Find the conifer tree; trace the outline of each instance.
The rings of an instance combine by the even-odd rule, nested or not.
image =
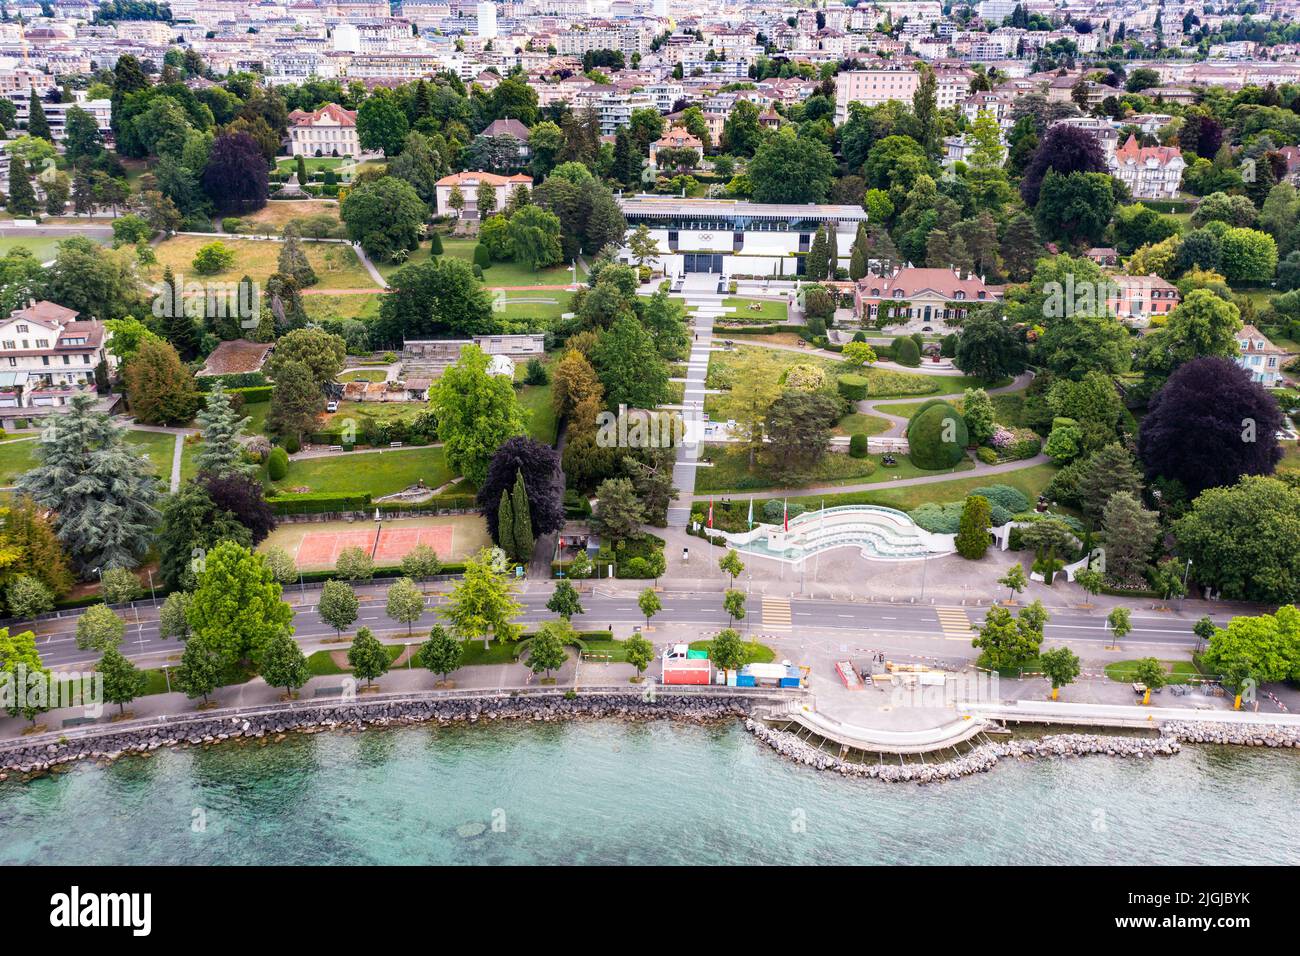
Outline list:
[[[836,278],[838,266],[838,240],[836,230],[829,224],[825,227],[827,235],[827,265],[825,278],[832,281]]]
[[[513,559],[516,552],[514,533],[515,529],[514,510],[512,497],[509,491],[502,490],[498,514],[498,545],[507,556]]]
[[[40,138],[52,143],[53,139],[50,127],[40,98],[34,88],[30,94],[29,105],[28,134],[33,137]]]
[[[517,475],[516,481],[512,494],[511,508],[514,527],[513,542],[515,549],[514,557],[516,561],[527,562],[532,554],[535,542],[532,526],[528,500],[522,470]]]
[[[279,273],[291,276],[300,288],[305,288],[314,284],[318,281],[318,277],[308,260],[297,235],[291,233],[285,240],[278,259],[277,269]]]
[[[20,159],[16,159],[11,163],[10,176],[10,189],[7,206],[8,212],[17,217],[31,217],[37,212],[38,204],[26,163]]]
[[[203,440],[195,460],[199,473],[220,477],[234,473],[248,474],[252,472],[254,466],[244,460],[241,450],[241,437],[251,418],[240,416],[234,409],[229,396],[221,382],[217,382],[207,394],[207,404],[198,414],[196,419]]]
[[[94,397],[79,393],[64,414],[52,416],[35,450],[40,463],[19,478],[18,489],[55,514],[55,532],[74,563],[83,574],[95,568],[136,567],[149,546],[159,517],[155,504],[160,490],[150,461],[125,442],[125,430],[94,409]]]
[[[825,232],[819,228],[813,237],[810,249],[806,257],[806,277],[811,281],[820,281],[826,279],[828,260],[828,249]]]

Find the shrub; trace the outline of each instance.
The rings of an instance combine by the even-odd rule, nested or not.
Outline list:
[[[1000,506],[1012,513],[1018,513],[1027,509],[1030,504],[1028,497],[1018,489],[1004,484],[975,488],[968,494],[986,498],[991,504]]]
[[[771,500],[764,504],[762,511],[766,523],[781,523],[783,516],[783,501]],[[792,519],[805,511],[804,506],[792,502],[788,507],[788,517]]]
[[[962,459],[968,440],[968,433],[962,416],[950,403],[937,401],[914,416],[910,421],[907,433],[910,449],[910,459],[916,467],[931,470],[939,470],[953,467]]]
[[[865,376],[856,374],[847,374],[839,377],[837,381],[837,390],[842,397],[849,401],[859,401],[868,398],[869,381]]]
[[[443,255],[443,244],[439,233],[433,232],[430,237],[430,250],[431,256]]]
[[[219,240],[202,246],[196,253],[192,261],[192,265],[196,272],[203,275],[212,275],[220,273],[233,267],[236,260],[235,252]]]
[[[851,457],[860,459],[867,457],[869,444],[869,437],[864,433],[856,433],[851,436],[849,446],[849,453]]]
[[[986,447],[981,447],[977,449],[976,456],[981,463],[988,464],[995,464],[998,460],[998,455],[992,448]]]
[[[241,218],[235,217],[227,217],[222,219],[222,228],[225,233],[237,234],[243,231],[245,224]]]
[[[919,367],[920,363],[920,350],[915,341],[909,337],[898,337],[893,344],[894,360],[901,365],[912,368]]]
[[[282,444],[285,451],[289,454],[293,454],[300,450],[301,444],[299,437],[296,435],[288,435],[283,440]]]
[[[491,263],[491,256],[487,246],[481,242],[474,247],[473,254],[473,264],[477,266],[481,269],[486,269],[490,267]]]
[[[957,534],[965,502],[926,503],[909,512],[909,516],[922,528],[927,531],[940,534]]]
[[[268,476],[273,481],[282,480],[286,477],[289,463],[288,454],[284,448],[278,446],[272,449],[268,458]]]

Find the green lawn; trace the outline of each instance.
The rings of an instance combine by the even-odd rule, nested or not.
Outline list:
[[[524,265],[512,262],[494,262],[484,272],[484,284],[489,287],[518,286],[563,286],[573,282],[573,274],[567,266],[560,266],[535,272]],[[468,239],[451,239],[443,237],[444,255],[471,262],[476,241]],[[407,264],[427,261],[430,256],[429,245],[424,243],[408,257]],[[387,277],[402,266],[392,263],[378,264],[381,273]],[[585,271],[579,268],[578,278],[580,282],[585,276]]]
[[[0,257],[7,255],[15,249],[20,247],[25,248],[40,262],[46,262],[55,258],[58,242],[74,234],[69,232],[60,232],[57,238],[33,237],[8,237],[0,238]],[[93,241],[104,244],[104,240],[96,236],[88,236]]]
[[[1022,425],[1024,398],[1023,390],[1015,392],[989,395],[995,411],[995,420],[1000,424],[1011,426],[1018,426]],[[877,411],[909,418],[922,406],[923,401],[881,404],[876,407]],[[958,411],[962,411],[962,402],[954,398],[953,403]],[[958,394],[955,390],[944,394]]]
[[[529,433],[534,439],[548,445],[554,445],[557,436],[558,422],[552,403],[552,385],[548,384],[539,386],[525,386],[518,390],[517,394],[519,401],[525,412]]]
[[[499,303],[494,302],[498,316],[515,327],[531,331],[543,329],[555,324],[567,312],[571,311],[572,293],[558,287],[553,292],[545,290],[510,292],[505,293]],[[520,301],[524,299],[553,299],[553,302]]]
[[[370,452],[341,453],[328,457],[291,460],[286,478],[272,486],[281,493],[306,488],[313,492],[340,493],[368,492],[376,497],[396,492],[423,479],[426,485],[437,488],[454,477],[448,468],[442,447],[428,446]]]
[[[362,381],[369,382],[382,382],[386,380],[387,374],[385,370],[377,369],[354,369],[339,374],[339,381],[344,382]]]
[[[128,431],[127,441],[150,459],[154,473],[165,480],[170,478],[175,438],[170,434],[136,431]],[[11,440],[0,443],[0,484],[12,485],[18,477],[37,465],[36,452],[39,440]]]
[[[745,654],[744,663],[771,663],[775,658],[775,652],[771,647],[754,641],[743,643]],[[690,649],[711,652],[713,640],[703,640],[690,643]]]
[[[826,454],[813,472],[801,480],[783,480],[773,475],[760,456],[752,472],[748,466],[748,453],[745,449],[711,445],[708,451],[714,466],[698,468],[696,474],[696,493],[761,491],[766,489],[820,485],[871,483],[886,484],[899,478],[908,478],[949,473],[922,470],[911,464],[906,455],[897,455],[897,467],[884,468],[879,454],[857,459],[843,453],[831,452]],[[960,472],[974,469],[974,463],[964,459],[952,471]]]
[[[730,322],[759,324],[764,325],[784,323],[788,317],[788,308],[785,299],[776,300],[741,297],[727,297],[723,303],[723,307],[735,309],[718,321],[723,323]]]
[[[1203,676],[1192,661],[1172,661],[1160,660],[1166,671],[1166,683],[1175,684],[1184,684]],[[1136,681],[1135,673],[1138,660],[1126,660],[1109,663],[1105,667],[1105,673],[1109,679],[1123,683],[1131,683]]]
[[[351,163],[352,160],[339,157],[303,157],[305,166],[309,173],[332,169],[336,169],[345,163]],[[296,171],[297,165],[297,157],[279,158],[276,169],[279,173]]]
[[[304,308],[309,318],[317,322],[328,319],[344,320],[351,319],[370,321],[378,317],[383,293],[368,294],[307,294],[302,296]]]
[[[1004,484],[1019,489],[1033,502],[1057,472],[1057,467],[1050,464],[1041,464],[1026,468],[990,475],[908,486],[891,489],[886,487],[876,490],[814,496],[793,499],[808,508],[817,508],[823,500],[828,507],[849,504],[874,504],[909,511],[924,503],[963,500],[969,492],[975,488],[994,484]],[[902,471],[906,458],[899,455],[900,467],[895,469],[880,469],[876,474]],[[755,508],[762,506],[760,500]]]
[[[212,282],[220,281],[234,283],[246,275],[256,282],[264,283],[271,274],[277,271],[279,255],[284,246],[282,242],[205,235],[201,236],[176,235],[155,247],[158,263],[150,268],[149,279],[160,282],[165,267],[170,266],[176,275]],[[345,244],[303,241],[302,248],[319,280],[311,289],[378,289],[350,246]],[[233,265],[225,271],[209,276],[198,276],[193,267],[193,260],[199,249],[213,242],[219,242],[235,253]],[[303,297],[306,302],[317,296],[307,295]]]
[[[846,415],[838,422],[834,431],[836,435],[851,435],[861,433],[869,435],[878,435],[888,430],[891,424],[888,420],[875,416],[854,412]]]
[[[342,645],[332,650],[322,650],[315,652],[307,657],[307,661],[309,672],[312,676],[328,676],[349,673],[352,668],[338,665],[331,656],[334,650],[346,650],[349,645]],[[385,650],[389,657],[390,664],[405,650],[404,646],[400,644],[394,645],[386,645]]]

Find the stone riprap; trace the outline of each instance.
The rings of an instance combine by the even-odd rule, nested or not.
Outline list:
[[[748,716],[757,700],[738,696],[714,695],[677,696],[658,694],[652,701],[639,694],[579,694],[575,696],[505,696],[386,701],[331,702],[317,707],[244,715],[191,716],[180,722],[175,718],[115,731],[108,724],[99,732],[28,744],[16,740],[0,751],[0,780],[6,772],[39,773],[58,765],[86,759],[115,759],[126,754],[148,753],[160,747],[211,744],[224,741],[336,729],[358,729],[428,722],[446,723],[509,720],[544,722],[581,718],[606,718],[630,720],[668,719],[705,722]]]

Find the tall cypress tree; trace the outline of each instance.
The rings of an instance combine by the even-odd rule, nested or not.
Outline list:
[[[514,516],[514,511],[510,493],[503,489],[498,512],[498,545],[507,556],[513,558],[515,553],[514,538],[515,525]]]
[[[29,217],[35,214],[37,210],[37,201],[26,163],[20,159],[16,159],[11,163],[10,178],[10,190],[7,207],[11,214],[20,217]]]
[[[53,139],[49,124],[40,98],[33,88],[29,101],[28,134],[34,137],[44,139],[52,143]]]
[[[836,279],[838,266],[838,243],[837,234],[833,226],[829,224],[825,227],[827,235],[827,266],[826,279],[831,280]]]
[[[532,526],[525,482],[521,470],[517,475],[512,495],[513,542],[515,549],[514,559],[523,562],[528,561],[532,554],[535,542]]]
[[[201,343],[200,332],[193,318],[186,314],[185,304],[176,287],[175,278],[172,268],[168,265],[164,270],[162,288],[160,292],[162,313],[164,317],[163,330],[164,337],[171,343],[183,360],[190,361],[197,355]]]
[[[814,235],[809,252],[806,257],[806,277],[812,281],[820,281],[825,279],[828,260],[828,249],[824,230],[820,229]]]

